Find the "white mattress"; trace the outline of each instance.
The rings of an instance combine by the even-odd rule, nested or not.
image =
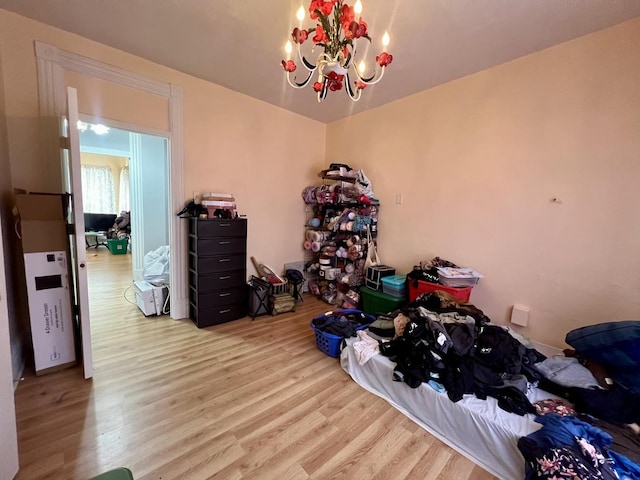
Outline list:
[[[366,363],[360,366],[352,346],[353,338],[341,354],[341,366],[360,386],[384,399],[437,438],[499,478],[510,480],[524,479],[524,460],[517,447],[518,439],[541,428],[534,420],[535,416],[530,414],[522,416],[507,412],[498,407],[496,399],[490,397],[482,401],[473,395],[465,395],[460,402],[452,402],[445,393],[439,393],[424,383],[414,390],[402,382],[393,381],[391,376],[396,364],[378,353]],[[531,402],[556,397],[539,389],[535,389],[528,395]]]

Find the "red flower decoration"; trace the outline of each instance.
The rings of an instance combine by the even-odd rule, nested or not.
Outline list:
[[[315,11],[320,9],[319,1],[317,0],[312,0],[309,7],[310,18],[315,21],[318,17],[317,13]]]
[[[348,30],[348,26],[355,20],[355,15],[353,7],[343,4],[339,20],[344,31]]]
[[[341,90],[343,86],[344,75],[338,74],[332,71],[326,76],[328,87],[331,91]]]
[[[316,82],[313,84],[313,88],[315,92],[320,92],[322,89],[323,84],[320,82]]]
[[[308,32],[305,30],[295,27],[292,32],[292,38],[295,43],[297,43],[302,44],[308,37]]]
[[[317,19],[318,17],[316,10],[320,11],[324,16],[329,16],[332,12],[334,6],[339,0],[312,0],[309,7],[310,17],[313,20]]]
[[[328,43],[328,38],[321,25],[317,25],[316,28],[315,36],[313,38],[314,43]]]
[[[362,20],[362,18],[361,17],[357,26],[355,34],[355,38],[359,38],[368,34],[368,28],[367,23]]]
[[[288,72],[292,72],[296,70],[297,67],[296,66],[295,62],[292,60],[286,60],[288,61],[282,60],[282,63],[281,61],[284,70]]]
[[[358,90],[361,90],[365,89],[367,85],[364,82],[360,81],[356,81],[355,83],[356,87]]]
[[[355,34],[357,30],[358,24],[354,21],[351,22],[347,24],[342,24],[342,26],[344,33],[345,38],[352,39],[355,37]]]
[[[322,2],[320,10],[325,16],[329,16],[331,14],[335,2],[332,0],[324,0],[324,2]]]
[[[381,67],[385,67],[391,64],[394,57],[386,52],[382,52],[381,54],[376,57],[376,61],[379,66]]]

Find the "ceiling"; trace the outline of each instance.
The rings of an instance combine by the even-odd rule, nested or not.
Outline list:
[[[310,0],[112,0],[0,0],[0,7],[181,71],[325,123],[345,117],[610,26],[640,16],[640,0],[363,0],[364,10],[362,14],[373,40],[369,64],[381,49],[379,41],[385,29],[391,33],[391,42],[387,50],[395,57],[380,83],[366,88],[359,102],[350,101],[344,91],[330,92],[324,102],[319,104],[311,86],[297,90],[288,85],[280,62],[286,55],[283,47],[297,21],[294,14],[301,3],[307,8]],[[302,26],[311,28],[314,24],[307,18]]]

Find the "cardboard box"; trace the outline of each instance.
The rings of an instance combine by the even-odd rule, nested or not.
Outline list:
[[[167,286],[158,286],[154,285],[149,282],[144,280],[135,282],[134,287],[136,303],[145,316],[156,315],[163,315],[163,308],[168,295],[168,290]]]
[[[169,313],[169,303],[167,302],[168,292],[168,286],[157,286],[153,285],[154,301],[157,315],[161,315],[165,314],[163,310],[166,302],[167,303],[166,307],[166,312]]]
[[[154,315],[157,313],[154,292],[154,286],[146,281],[142,280],[142,281],[135,282],[134,286],[136,303],[145,316]]]
[[[72,314],[69,263],[69,244],[65,220],[66,196],[53,194],[23,194],[16,197],[19,214],[28,298],[28,304],[36,374],[41,374],[75,365],[76,360],[75,341],[75,320]]]

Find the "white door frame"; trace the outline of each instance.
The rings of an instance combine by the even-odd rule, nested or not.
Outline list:
[[[159,133],[169,139],[169,178],[170,190],[169,195],[170,213],[170,266],[171,318],[180,319],[189,317],[186,274],[187,257],[185,245],[186,239],[186,224],[174,214],[182,209],[184,202],[183,161],[183,92],[180,86],[160,81],[100,62],[96,60],[63,50],[43,42],[35,41],[35,48],[37,61],[40,114],[41,119],[47,120],[56,119],[65,114],[66,88],[64,77],[65,71],[75,72],[166,98],[168,102],[169,131]],[[56,145],[56,138],[46,137],[54,134],[45,131],[43,141]],[[118,122],[109,122],[115,126]],[[140,126],[132,129],[139,130]]]
[[[63,167],[66,171],[63,183],[65,187],[64,192],[71,194],[71,211],[76,229],[71,246],[72,267],[75,271],[75,275],[71,275],[76,291],[74,298],[76,305],[81,337],[80,341],[84,378],[88,379],[93,377],[93,359],[91,339],[90,313],[88,291],[88,283],[85,242],[84,233],[85,229],[82,190],[81,167],[79,136],[77,126],[78,120],[78,109],[77,92],[75,88],[67,87],[67,119],[65,133],[68,143],[63,150],[67,152],[66,160],[61,159]]]
[[[3,228],[0,221],[0,478],[12,479],[17,473],[19,468],[18,447],[15,410],[11,352],[9,337],[9,330],[6,282],[5,274],[3,236],[2,232]]]

